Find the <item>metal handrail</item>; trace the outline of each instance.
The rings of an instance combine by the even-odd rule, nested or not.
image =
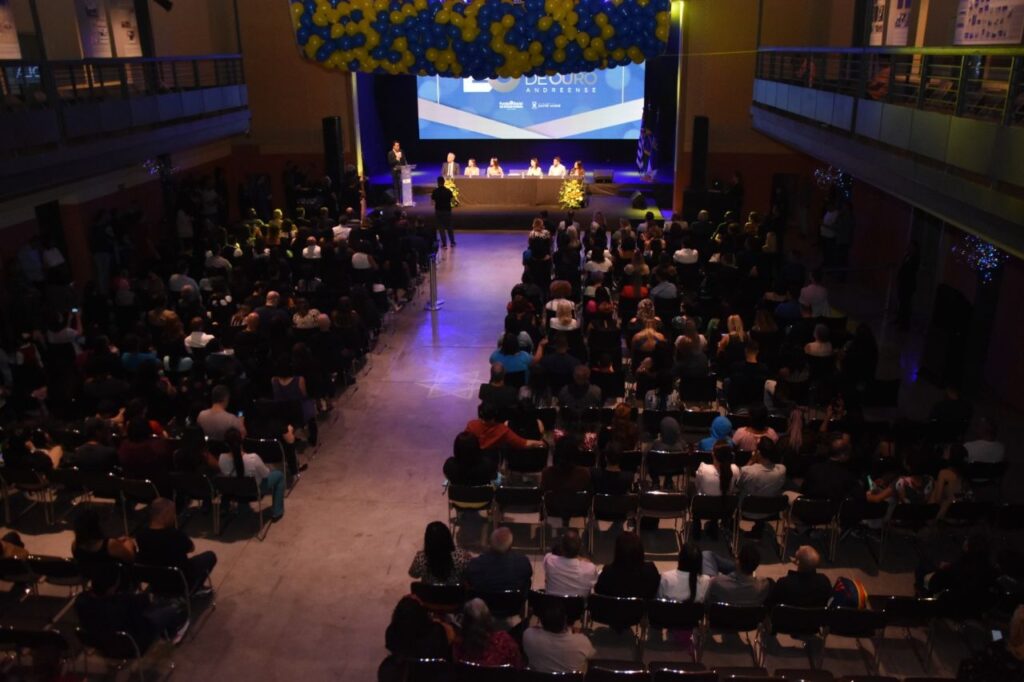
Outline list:
[[[830,53],[843,54],[884,54],[905,55],[984,56],[1024,56],[1024,46],[999,46],[979,48],[957,47],[826,47],[819,46],[811,47],[760,46],[758,52]]]

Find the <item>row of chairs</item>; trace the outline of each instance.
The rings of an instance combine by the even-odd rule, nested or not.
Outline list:
[[[932,654],[932,637],[936,620],[943,617],[959,617],[958,609],[941,598],[922,598],[899,596],[879,596],[871,599],[871,609],[835,608],[804,608],[785,605],[765,606],[739,606],[721,603],[706,604],[658,599],[627,598],[593,594],[586,597],[551,595],[539,590],[495,592],[469,592],[461,585],[440,585],[413,583],[410,590],[431,608],[439,612],[455,612],[467,598],[479,597],[500,617],[518,616],[523,617],[542,612],[552,602],[561,605],[571,622],[582,621],[585,628],[593,630],[595,625],[607,626],[619,631],[633,632],[637,660],[642,659],[643,649],[649,633],[664,630],[684,630],[693,632],[695,658],[700,662],[705,648],[715,634],[746,634],[754,662],[759,665],[765,664],[767,637],[783,634],[801,638],[821,636],[823,651],[830,636],[873,640],[875,653],[868,667],[877,671],[878,656],[887,626],[903,628],[909,637],[910,628],[924,628],[927,632],[925,662],[926,670]]]
[[[44,473],[26,469],[0,468],[0,489],[2,493],[5,515],[5,525],[10,526],[13,520],[11,508],[15,496],[19,491],[29,499],[29,503],[22,511],[22,515],[37,504],[42,506],[46,522],[53,526],[57,521],[56,507],[61,494],[70,497],[72,504],[93,502],[97,500],[112,500],[120,509],[124,534],[130,534],[129,511],[134,511],[138,505],[147,505],[159,496],[180,501],[179,508],[187,513],[190,501],[198,501],[211,505],[214,534],[221,534],[220,511],[222,501],[229,500],[244,504],[256,503],[258,523],[257,535],[262,541],[269,527],[264,518],[263,494],[254,477],[208,476],[196,473],[173,472],[157,480],[125,478],[112,473],[107,474],[84,472],[74,467],[58,469]]]
[[[776,669],[773,675],[763,667],[718,667],[708,671],[702,664],[671,661],[652,661],[646,664],[629,661],[607,660],[591,660],[587,672],[544,673],[528,669],[517,670],[509,666],[489,667],[467,662],[451,663],[442,659],[420,659],[409,662],[407,679],[412,682],[680,682],[952,682],[951,678],[925,677],[898,677],[874,675],[835,676],[827,671],[812,669]]]

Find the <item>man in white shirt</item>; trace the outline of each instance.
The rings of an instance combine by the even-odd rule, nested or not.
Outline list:
[[[321,258],[321,247],[318,245],[315,237],[309,236],[307,239],[306,245],[301,254],[304,259],[316,260]]]
[[[550,594],[565,596],[584,596],[589,595],[598,578],[598,570],[595,564],[579,557],[582,544],[578,530],[568,528],[562,536],[557,547],[553,548],[553,552],[546,554],[543,560],[545,579],[545,591]]]
[[[828,293],[826,288],[821,284],[822,274],[820,270],[814,270],[810,276],[810,281],[806,286],[801,289],[799,299],[800,305],[810,307],[812,317],[826,317],[831,313],[831,309],[828,299]]]
[[[979,421],[979,435],[977,439],[963,444],[968,454],[968,463],[998,463],[1005,460],[1005,446],[996,440],[996,424],[990,417],[981,417]]]
[[[561,162],[560,157],[555,156],[548,172],[548,177],[556,177],[563,178],[567,173],[567,169]]]
[[[569,630],[564,606],[558,603],[554,603],[545,607],[540,614],[541,627],[531,627],[523,632],[523,649],[529,661],[530,669],[545,673],[555,673],[579,671],[585,671],[588,660],[596,656],[596,651],[588,638],[581,633],[576,633]]]

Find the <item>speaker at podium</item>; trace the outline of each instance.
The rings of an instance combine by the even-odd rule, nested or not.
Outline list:
[[[401,198],[400,206],[414,206],[412,176],[412,171],[418,167],[414,164],[401,166]]]

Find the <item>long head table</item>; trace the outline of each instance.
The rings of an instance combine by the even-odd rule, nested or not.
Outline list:
[[[474,178],[460,177],[454,179],[459,192],[460,205],[466,206],[481,205],[524,205],[553,206],[558,204],[559,192],[563,182],[563,178],[534,177]]]

